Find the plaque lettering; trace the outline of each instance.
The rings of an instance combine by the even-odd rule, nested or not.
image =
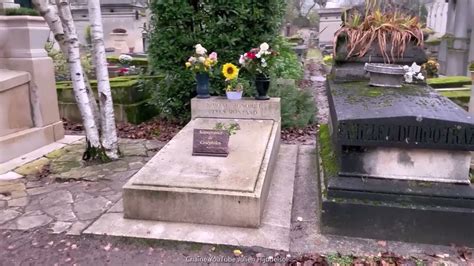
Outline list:
[[[193,136],[193,156],[205,156],[224,157],[228,157],[228,149],[229,135],[227,131],[223,130],[197,129],[194,129]]]

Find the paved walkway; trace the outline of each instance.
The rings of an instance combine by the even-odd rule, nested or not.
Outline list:
[[[46,226],[54,233],[79,234],[104,212],[119,200],[122,196],[121,189],[124,183],[146,163],[164,144],[157,141],[131,140],[120,140],[120,147],[124,157],[119,160],[104,164],[93,164],[89,165],[81,161],[84,145],[83,141],[76,142],[68,146],[52,152],[3,175],[3,180],[0,180],[0,229],[13,229],[28,230]]]

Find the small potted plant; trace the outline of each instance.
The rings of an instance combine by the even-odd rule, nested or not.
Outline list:
[[[222,73],[226,79],[226,93],[227,99],[232,100],[238,100],[242,98],[243,88],[242,84],[238,82],[238,77],[239,71],[238,67],[231,63],[225,63],[222,69]]]
[[[217,53],[213,52],[207,56],[207,50],[200,44],[195,45],[195,52],[193,56],[191,56],[185,64],[187,68],[193,71],[197,75],[195,75],[197,83],[196,92],[197,90],[197,97],[202,99],[210,97],[209,90],[209,74],[217,63]]]
[[[255,80],[255,84],[257,91],[257,96],[254,98],[257,100],[267,100],[271,98],[267,94],[269,89],[270,83],[270,69],[274,61],[274,59],[277,54],[276,52],[271,50],[268,44],[264,42],[260,46],[259,48],[254,48],[239,57],[239,64],[246,69],[254,76]]]

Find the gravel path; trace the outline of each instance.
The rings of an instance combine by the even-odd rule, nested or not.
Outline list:
[[[326,83],[325,70],[323,66],[319,63],[311,59],[305,66],[305,78],[310,84],[310,90],[312,93],[318,110],[317,113],[317,120],[319,124],[324,124],[328,123],[329,109],[328,104],[328,100],[326,90]]]

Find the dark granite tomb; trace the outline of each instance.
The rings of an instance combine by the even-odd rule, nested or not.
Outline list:
[[[380,88],[368,86],[368,81],[363,81],[338,83],[328,78],[328,92],[330,112],[330,128],[334,151],[337,158],[338,172],[337,176],[326,176],[323,186],[322,226],[323,233],[382,239],[432,243],[469,245],[474,247],[474,231],[468,229],[474,225],[474,188],[469,179],[469,170],[471,159],[470,151],[474,151],[474,118],[461,108],[426,85],[405,85],[401,88]]]

